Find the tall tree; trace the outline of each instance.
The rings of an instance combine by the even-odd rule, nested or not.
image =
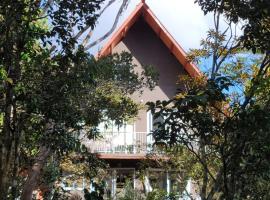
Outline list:
[[[94,137],[97,132],[95,128],[97,124],[106,118],[113,119],[119,124],[137,114],[138,105],[134,104],[126,95],[145,86],[151,87],[155,84],[147,70],[142,75],[135,73],[131,58],[129,54],[116,55],[96,61],[93,57],[85,52],[86,46],[89,42],[89,35],[82,34],[93,29],[99,15],[98,11],[103,0],[80,1],[66,0],[60,1],[48,0],[44,1],[30,0],[21,0],[9,1],[3,0],[0,4],[0,54],[1,58],[0,63],[0,113],[0,199],[15,199],[18,195],[18,175],[23,159],[28,162],[27,180],[23,184],[21,199],[31,199],[33,190],[37,188],[41,172],[49,157],[53,156],[58,157],[71,151],[84,152],[83,147],[77,136],[82,130],[87,131],[89,138]],[[109,3],[100,13],[109,6]]]
[[[202,49],[192,49],[189,58],[195,62],[198,58],[212,58],[212,63],[208,65],[209,71],[208,76],[193,79],[188,77],[182,79],[186,87],[186,91],[180,91],[172,100],[161,102],[149,103],[150,109],[154,114],[154,118],[164,117],[164,121],[155,123],[158,128],[153,132],[156,143],[171,146],[179,145],[190,153],[196,159],[196,166],[200,165],[201,175],[196,180],[200,187],[200,195],[202,199],[269,199],[269,190],[267,186],[262,187],[265,182],[269,182],[269,162],[268,157],[269,153],[269,133],[270,129],[269,118],[269,96],[265,95],[269,88],[269,69],[270,65],[269,44],[269,36],[270,32],[269,21],[269,1],[206,1],[197,1],[205,13],[213,12],[215,28],[209,31],[206,39],[202,41]],[[262,53],[256,56],[256,63],[247,56],[243,59],[239,59],[240,55],[248,50]],[[243,35],[234,35],[233,23],[242,22]],[[228,28],[220,31],[220,21],[222,14],[228,21]]]

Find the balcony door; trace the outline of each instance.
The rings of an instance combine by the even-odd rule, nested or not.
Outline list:
[[[128,153],[126,152],[132,153],[129,151],[133,151],[134,139],[134,124],[130,123],[127,123],[121,126],[117,126],[113,121],[108,121],[110,122],[102,123],[98,126],[99,130],[103,137],[106,143],[106,148],[105,152],[118,153]]]

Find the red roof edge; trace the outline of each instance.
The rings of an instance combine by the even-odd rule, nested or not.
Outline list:
[[[154,31],[167,47],[176,58],[180,62],[191,77],[197,77],[202,75],[198,67],[187,59],[187,54],[161,23],[151,10],[147,5],[147,4],[142,1],[125,21],[120,27],[113,35],[106,45],[102,48],[98,55],[98,57],[106,56],[112,53],[112,49],[117,45],[126,34],[127,32],[136,21],[139,16],[143,15],[144,19],[148,24]]]
[[[141,14],[142,14],[142,10],[144,3],[140,3],[136,8],[131,14],[120,27],[112,36],[110,39],[104,46],[100,51],[98,54],[98,57],[101,57],[106,56],[112,53],[112,49],[117,45],[126,34],[131,27],[136,21]]]

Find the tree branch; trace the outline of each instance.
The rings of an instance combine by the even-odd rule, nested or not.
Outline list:
[[[41,16],[45,15],[49,9],[52,5],[54,1],[55,0],[48,0],[43,9],[42,10],[41,14],[39,15]]]
[[[115,29],[116,28],[121,15],[128,4],[129,0],[123,0],[122,4],[115,18],[115,20],[112,27],[111,28],[108,32],[98,39],[90,44],[86,46],[85,45],[85,50],[87,50],[101,42],[107,38]]]
[[[257,82],[259,82],[259,78],[261,78],[261,76],[267,71],[263,69],[270,67],[269,66],[270,62],[270,51],[268,51],[265,56],[260,66],[260,68],[257,75],[251,80],[252,86],[250,90],[248,95],[246,97],[244,102],[241,107],[243,109],[247,108],[245,107],[247,106],[254,95],[257,87],[259,83]]]
[[[79,39],[85,31],[86,31],[91,27],[89,26],[85,26],[84,28],[77,33],[74,37],[75,40]],[[99,14],[99,16],[101,16],[107,8],[111,6],[116,0],[113,0],[109,1],[107,5],[103,8]],[[91,29],[90,31],[92,31]]]

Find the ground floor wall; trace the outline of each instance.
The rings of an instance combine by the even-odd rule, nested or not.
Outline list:
[[[122,198],[127,195],[131,195],[135,196],[139,199],[146,197],[149,193],[155,190],[160,192],[169,194],[173,194],[180,197],[183,192],[186,188],[186,184],[179,180],[179,172],[172,170],[169,171],[167,170],[155,168],[150,168],[143,170],[137,170],[134,168],[112,168],[108,170],[108,175],[105,180],[106,189],[106,193],[105,195],[106,199],[112,199],[114,200]],[[131,194],[127,194],[128,191]],[[131,193],[134,192],[134,194]]]
[[[172,194],[178,199],[182,199],[189,200],[189,196],[192,195],[193,199],[200,199],[196,190],[196,185],[190,180],[185,180],[181,179],[181,172],[174,170],[167,170],[159,168],[151,168],[143,169],[128,167],[112,167],[99,174],[99,178],[95,177],[95,178],[91,180],[82,178],[82,180],[75,180],[74,182],[70,182],[68,179],[62,183],[63,190],[70,191],[75,195],[80,195],[83,200],[83,192],[86,188],[90,193],[99,190],[96,186],[100,188],[102,185],[104,194],[104,200],[111,200],[128,199],[141,200],[152,194],[157,192],[161,194],[167,195]],[[188,193],[190,195],[184,195]]]

